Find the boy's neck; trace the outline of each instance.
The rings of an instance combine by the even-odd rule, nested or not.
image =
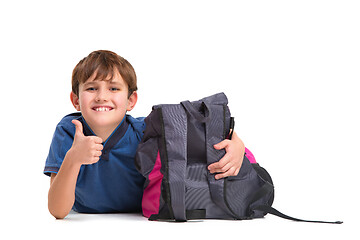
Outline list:
[[[96,126],[92,126],[88,123],[89,126],[93,132],[96,136],[101,138],[103,142],[107,142],[106,141],[118,126],[120,123],[118,125],[110,126],[100,126],[102,127]]]
[[[114,130],[115,130],[117,126],[109,128],[101,128],[91,127],[92,131],[94,132],[96,136],[101,138],[104,141],[102,142],[106,142],[106,141],[110,136]]]
[[[113,124],[107,125],[102,125],[96,124],[86,121],[86,119],[84,117],[83,119],[86,125],[89,127],[93,134],[97,135],[96,136],[101,138],[103,142],[106,142],[107,140],[111,135],[123,121],[126,121],[124,115],[124,118],[119,122],[114,122]]]

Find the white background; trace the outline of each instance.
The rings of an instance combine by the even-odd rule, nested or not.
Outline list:
[[[62,239],[110,237],[114,238],[135,237],[149,238],[153,235],[180,237],[194,235],[219,239],[250,238],[261,239],[343,239],[346,234],[353,239],[360,237],[354,226],[359,214],[359,119],[360,10],[358,1],[306,1],[155,1],[1,1],[0,8],[1,127],[1,163],[0,172],[2,220],[0,235],[5,239],[19,239],[19,236]],[[163,103],[177,103],[183,100],[195,100],[222,91],[227,94],[230,108],[236,120],[236,131],[258,160],[272,175],[276,190],[274,206],[285,213],[301,218],[319,220],[344,220],[344,225],[297,223],[269,216],[264,219],[248,221],[196,221],[182,224],[151,222],[138,215],[128,214],[91,215],[71,213],[65,220],[55,221],[47,211],[47,195],[49,180],[42,172],[55,126],[64,115],[74,111],[69,99],[71,74],[76,63],[95,49],[111,50],[128,59],[138,73],[139,101],[131,114],[136,117],[149,115],[152,105]]]

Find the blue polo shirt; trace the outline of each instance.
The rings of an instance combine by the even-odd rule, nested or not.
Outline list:
[[[77,180],[75,192],[75,202],[73,208],[76,212],[91,213],[130,212],[136,212],[141,210],[141,203],[144,180],[143,176],[136,170],[134,160],[137,147],[142,138],[145,127],[144,118],[134,118],[127,114],[120,124],[103,144],[104,146],[100,160],[96,163],[89,165],[82,165]],[[45,164],[44,173],[49,176],[53,173],[57,173],[60,168],[67,151],[71,148],[73,142],[75,131],[75,126],[71,121],[76,119],[82,122],[84,135],[87,136],[95,135],[83,118],[80,113],[74,113],[64,117],[57,126],[54,134],[47,159]]]

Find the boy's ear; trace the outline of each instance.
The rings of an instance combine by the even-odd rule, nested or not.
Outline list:
[[[127,111],[131,111],[135,106],[138,98],[137,92],[135,90],[130,96],[128,99],[128,102]]]
[[[71,92],[70,95],[70,99],[74,107],[77,111],[80,111],[80,108],[79,99],[77,95],[75,93]]]

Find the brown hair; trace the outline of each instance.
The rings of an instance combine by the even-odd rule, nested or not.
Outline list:
[[[91,53],[86,57],[79,62],[75,67],[72,74],[72,90],[78,97],[79,91],[79,84],[84,83],[95,73],[96,75],[94,80],[100,80],[113,79],[115,71],[118,70],[121,76],[128,86],[128,97],[130,97],[133,92],[137,90],[137,80],[136,76],[135,71],[131,64],[125,59],[113,52],[105,50],[99,50]]]

